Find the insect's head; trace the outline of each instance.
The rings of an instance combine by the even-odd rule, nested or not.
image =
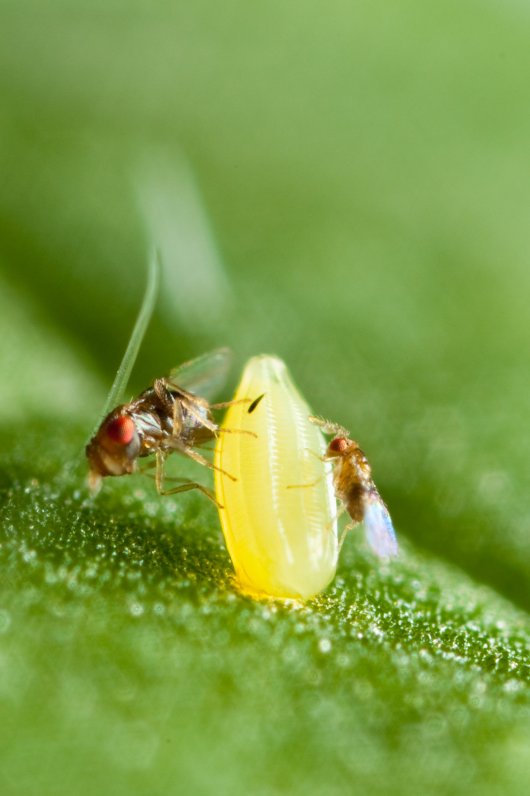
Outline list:
[[[337,436],[329,443],[326,454],[326,458],[339,458],[349,453],[354,449],[358,448],[357,444],[352,440],[342,436]]]
[[[341,436],[336,436],[329,444],[325,456],[326,459],[342,459],[347,460],[354,465],[358,473],[358,476],[364,479],[369,479],[371,475],[371,468],[366,456],[359,446],[357,442],[347,437]]]
[[[102,477],[128,474],[134,471],[136,461],[140,448],[140,436],[133,418],[125,412],[125,406],[120,406],[108,415],[101,424],[97,432],[86,447],[86,454],[89,464],[89,483],[92,490],[97,490]]]

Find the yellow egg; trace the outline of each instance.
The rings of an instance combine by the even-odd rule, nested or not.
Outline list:
[[[319,428],[309,421],[310,409],[295,386],[284,363],[277,357],[263,355],[252,358],[246,365],[234,400],[254,398],[264,393],[264,397],[252,413],[248,413],[249,403],[234,404],[225,415],[215,449],[215,464],[235,477],[236,482],[216,470],[215,477],[216,498],[223,507],[219,512],[226,544],[234,566],[239,588],[254,595],[282,598],[306,599],[322,591],[333,578],[336,570],[338,553],[336,506],[330,465],[319,460],[327,447]],[[252,432],[257,436],[237,433],[237,429]]]

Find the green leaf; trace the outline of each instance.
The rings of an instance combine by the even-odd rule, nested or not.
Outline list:
[[[305,605],[253,601],[236,593],[214,510],[199,500],[162,501],[141,481],[111,484],[95,501],[62,463],[74,461],[82,434],[46,423],[21,438],[15,433],[5,439],[11,455],[4,460],[1,563],[2,696],[9,714],[3,741],[4,792],[70,793],[81,775],[89,777],[82,791],[159,792],[170,782],[188,792],[343,792],[351,781],[370,792],[462,792],[471,786],[479,792],[495,792],[492,781],[508,791],[527,775],[528,697],[530,621],[487,587],[480,587],[460,571],[412,549],[403,539],[401,559],[383,568],[352,539],[347,545],[336,580],[326,593]]]
[[[286,3],[167,3],[6,0],[0,10],[0,90],[0,434],[0,698],[2,702],[0,788],[1,794],[294,794],[525,794],[529,777],[530,501],[528,489],[528,239],[530,109],[528,87],[530,18],[521,4],[449,3],[437,8],[411,0],[400,4]],[[380,566],[358,535],[347,538],[334,584],[307,605],[252,601],[236,592],[214,507],[197,495],[160,499],[146,476],[107,480],[96,500],[87,495],[83,446],[101,411],[139,307],[145,281],[145,250],[153,236],[160,239],[166,272],[161,299],[133,375],[131,394],[184,360],[224,344],[233,347],[239,368],[252,353],[271,352],[284,358],[314,411],[346,425],[366,450],[396,525],[402,552],[396,563]],[[175,473],[209,478],[185,461],[173,461]]]

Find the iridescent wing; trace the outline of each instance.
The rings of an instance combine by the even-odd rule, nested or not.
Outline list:
[[[398,553],[398,546],[394,529],[389,513],[383,501],[378,494],[370,496],[364,514],[363,520],[367,542],[376,555],[384,559],[396,557]]]
[[[232,363],[232,354],[229,348],[219,348],[184,363],[171,371],[167,380],[177,387],[209,400],[213,398],[224,385]]]

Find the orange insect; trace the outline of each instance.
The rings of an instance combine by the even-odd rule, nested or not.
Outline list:
[[[349,437],[349,432],[338,424],[316,417],[310,417],[311,421],[320,426],[325,433],[333,436],[324,455],[324,461],[334,461],[333,479],[336,497],[342,504],[341,512],[347,511],[352,521],[345,527],[343,535],[360,523],[364,523],[367,542],[373,551],[381,558],[395,557],[399,552],[395,532],[389,512],[372,478],[371,468],[366,456],[357,443]]]

